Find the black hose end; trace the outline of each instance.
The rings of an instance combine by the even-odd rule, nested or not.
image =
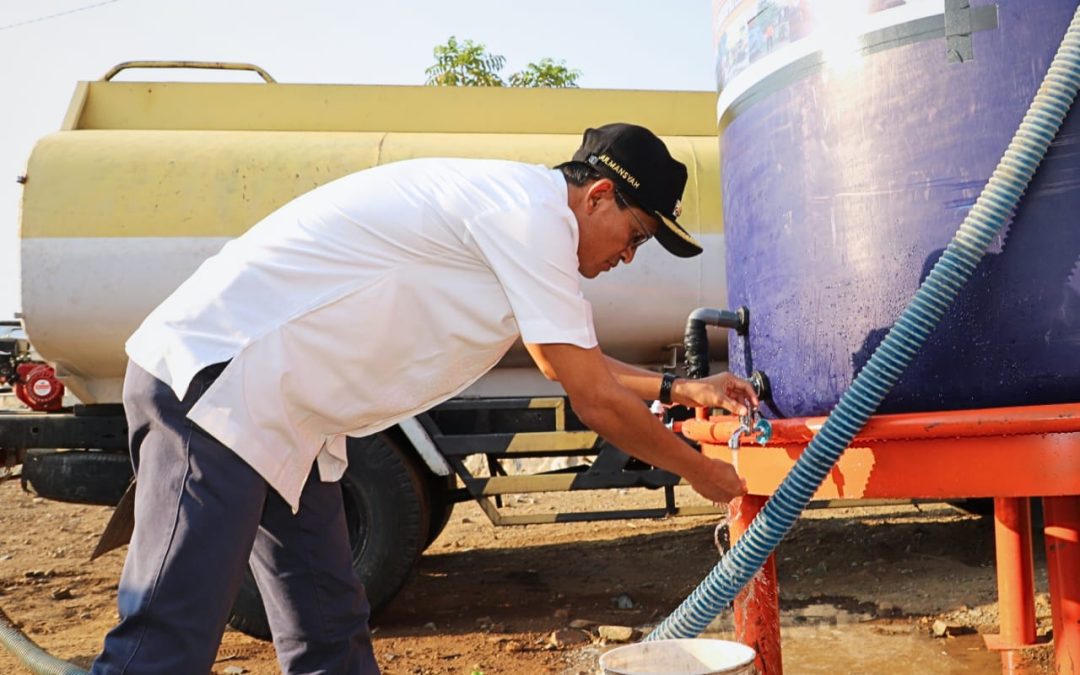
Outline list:
[[[748,380],[751,385],[754,389],[759,401],[771,400],[771,387],[769,379],[765,373],[756,369],[751,374]]]
[[[747,335],[749,330],[750,312],[749,308],[745,306],[741,306],[734,311],[737,314],[739,322],[735,332],[739,335],[743,336]]]

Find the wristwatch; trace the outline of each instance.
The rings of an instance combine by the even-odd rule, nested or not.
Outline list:
[[[669,372],[665,372],[662,377],[658,400],[665,405],[672,405],[672,389],[675,382],[679,378],[676,374]]]

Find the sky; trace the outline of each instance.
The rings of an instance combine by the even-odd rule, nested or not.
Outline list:
[[[547,56],[583,72],[578,85],[588,88],[714,90],[711,0],[621,0],[609,4],[576,0],[321,0],[55,0],[0,0],[0,78],[3,103],[0,107],[0,319],[11,319],[20,308],[18,253],[19,177],[36,140],[59,129],[77,81],[98,79],[115,64],[131,60],[194,60],[251,62],[264,68],[279,82],[359,84],[424,84],[424,70],[433,63],[432,49],[452,35],[484,44],[489,51],[507,57],[503,77]],[[186,74],[146,70],[122,74],[115,79],[166,79],[256,81],[251,73],[233,73],[223,79],[201,70]]]

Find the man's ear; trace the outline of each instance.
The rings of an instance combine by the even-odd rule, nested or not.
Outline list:
[[[590,185],[586,194],[586,204],[590,212],[594,210],[602,200],[615,197],[615,187],[613,181],[607,178],[600,178]]]

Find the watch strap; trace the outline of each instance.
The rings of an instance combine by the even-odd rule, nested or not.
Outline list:
[[[665,372],[663,375],[660,387],[658,400],[665,405],[672,405],[672,389],[675,382],[679,378],[676,374],[669,372]]]

